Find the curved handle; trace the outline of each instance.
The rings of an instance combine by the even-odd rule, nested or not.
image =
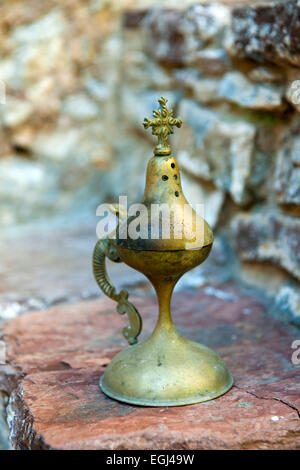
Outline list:
[[[121,262],[121,260],[117,254],[115,240],[107,238],[98,241],[95,247],[93,255],[93,270],[95,279],[98,285],[105,295],[106,295],[117,302],[117,312],[122,315],[127,313],[130,325],[123,329],[123,334],[130,345],[137,343],[137,338],[142,330],[142,320],[138,311],[131,302],[128,301],[128,292],[125,290],[121,290],[118,294],[107,273],[105,259],[106,257],[115,262]],[[119,211],[116,212],[118,216]]]

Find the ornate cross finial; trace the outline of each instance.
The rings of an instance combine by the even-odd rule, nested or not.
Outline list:
[[[174,125],[180,128],[182,124],[182,120],[174,118],[174,114],[173,110],[167,108],[166,104],[168,100],[162,96],[158,101],[160,105],[160,109],[153,111],[153,120],[145,118],[143,123],[145,130],[152,126],[152,134],[158,136],[158,145],[155,147],[154,152],[155,155],[171,155],[171,149],[168,143],[168,136],[173,133],[173,129]]]

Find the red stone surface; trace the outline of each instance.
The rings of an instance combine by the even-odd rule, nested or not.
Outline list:
[[[184,407],[157,408],[129,406],[109,399],[99,390],[98,381],[109,361],[126,344],[120,332],[127,319],[115,314],[115,306],[112,301],[104,299],[57,306],[45,311],[29,313],[8,323],[3,331],[7,347],[7,363],[0,373],[0,387],[10,394],[9,418],[13,445],[17,448],[50,449],[295,449],[300,447],[300,369],[292,364],[292,342],[300,337],[299,331],[276,321],[266,313],[266,306],[253,297],[242,293],[233,285],[224,285],[216,289],[205,289],[201,292],[175,294],[173,301],[174,320],[181,332],[190,339],[202,342],[218,351],[225,360],[235,379],[235,385],[227,394],[210,402]],[[143,338],[151,332],[158,313],[155,298],[140,298],[133,299],[143,316],[144,324]]]

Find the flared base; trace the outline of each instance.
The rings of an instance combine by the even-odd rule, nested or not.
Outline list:
[[[198,403],[213,399],[227,392],[233,386],[233,379],[224,362],[214,351],[200,344],[186,340],[174,329],[168,330],[159,330],[144,342],[128,347],[115,356],[106,370],[100,381],[100,386],[103,392],[109,397],[122,402],[145,406],[179,406]]]
[[[103,385],[103,381],[104,377],[101,378],[99,383],[100,387],[104,394],[113,399],[121,402],[140,406],[159,407],[184,406],[204,402],[217,398],[225,393],[230,390],[234,381],[231,375],[231,379],[228,385],[221,391],[219,390],[215,396],[212,392],[206,396],[200,393],[197,395],[182,399],[170,399],[160,400],[155,398],[149,399],[145,399],[133,397],[129,397],[115,393],[107,388]]]

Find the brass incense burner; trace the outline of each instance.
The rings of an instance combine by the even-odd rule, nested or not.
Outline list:
[[[171,296],[175,285],[182,275],[202,263],[209,255],[213,241],[213,234],[209,225],[191,208],[183,193],[181,186],[179,168],[168,143],[168,135],[173,133],[173,126],[181,127],[182,121],[174,118],[173,112],[166,107],[166,98],[160,98],[160,109],[153,112],[153,119],[145,119],[143,124],[146,129],[152,126],[152,133],[158,137],[158,143],[148,164],[145,191],[141,203],[148,210],[139,215],[139,223],[140,233],[156,235],[137,239],[128,236],[128,225],[134,220],[134,216],[128,216],[118,205],[112,205],[111,210],[115,212],[119,218],[116,239],[108,237],[98,241],[94,250],[93,263],[95,279],[103,292],[118,303],[117,310],[120,314],[128,313],[130,326],[124,328],[123,333],[130,346],[116,355],[110,363],[100,381],[100,386],[103,392],[110,397],[120,401],[138,405],[151,406],[175,406],[191,404],[216,398],[229,390],[233,383],[233,379],[224,362],[214,351],[200,344],[188,340],[181,336],[173,324],[170,311]],[[157,292],[159,308],[159,315],[156,327],[150,337],[138,344],[137,338],[141,330],[142,322],[138,311],[128,300],[128,294],[124,289],[117,293],[106,272],[105,265],[105,257],[117,262],[123,262],[147,276]],[[161,217],[153,217],[156,204],[163,205],[166,215],[169,209],[170,219],[170,236],[164,237],[161,228]],[[187,213],[183,211],[185,207],[190,209]]]

